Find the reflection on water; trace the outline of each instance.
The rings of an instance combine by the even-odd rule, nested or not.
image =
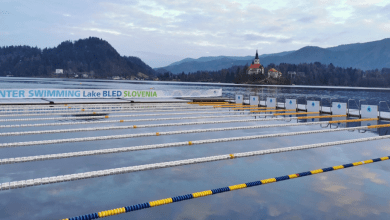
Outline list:
[[[61,117],[70,117],[69,119],[57,120],[61,122],[62,121],[98,121],[105,120],[105,118],[84,118],[78,119],[78,117],[92,117],[105,116],[109,116],[109,113],[99,113],[95,114],[80,114],[64,115]]]
[[[374,141],[243,158],[153,170],[24,188],[0,192],[0,219],[59,219],[181,195],[253,181],[390,155],[389,139]],[[367,165],[229,192],[111,217],[107,219],[361,219],[388,219],[390,212],[389,205],[390,187],[390,165],[387,161]],[[0,183],[6,182],[122,167],[218,155],[337,141],[349,140],[388,134],[388,128],[350,131],[342,131],[323,134],[312,134],[197,145],[62,159],[0,165]],[[328,126],[312,125],[277,127],[262,129],[249,129],[146,137],[19,147],[0,149],[0,159],[8,158],[114,148],[219,138],[248,136],[352,127],[388,123],[387,121],[364,121],[366,122],[336,123]],[[0,137],[0,143],[32,141],[113,135],[243,126],[287,124],[352,119],[356,118],[291,119],[290,115],[286,115],[284,121],[270,121],[239,123],[207,124],[192,126],[174,126],[65,133]],[[119,125],[114,123],[104,124],[74,125],[28,128],[1,128],[0,132],[81,128]],[[150,84],[135,84],[111,82],[95,82],[89,81],[87,87],[106,88],[126,86],[141,90],[142,86],[149,88]],[[216,85],[199,85],[161,84],[155,83],[155,89],[170,89],[174,87],[196,88],[221,87]],[[79,86],[79,81],[60,81],[46,80],[53,83],[44,85],[62,88],[73,88]],[[226,86],[223,93],[246,92],[251,88]],[[181,119],[157,122],[137,122],[137,124],[150,124],[183,122]],[[14,80],[13,87],[25,88],[34,85]],[[356,95],[356,92],[343,92],[327,93],[330,97],[337,93],[341,96]],[[294,89],[291,94],[300,93],[309,94],[306,89]],[[185,122],[208,121],[216,121],[216,119],[193,119]],[[34,121],[30,123],[45,123],[49,121]],[[6,124],[20,124],[23,122],[7,122]],[[11,86],[0,82],[0,86]],[[195,112],[192,116],[202,116]],[[134,123],[121,123],[126,126]],[[288,94],[287,88],[283,93]]]

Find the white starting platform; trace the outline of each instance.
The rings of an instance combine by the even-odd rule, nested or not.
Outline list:
[[[297,104],[297,99],[287,99],[283,102],[278,102],[277,97],[268,97],[264,100],[260,100],[258,96],[249,96],[249,100],[243,100],[243,95],[238,94],[236,97],[235,103],[255,105],[269,107],[274,107],[282,109],[295,109],[298,111],[316,112],[335,115],[345,115],[354,117],[365,118],[373,118],[386,119],[390,120],[390,112],[380,111],[378,109],[378,105],[361,105],[360,109],[348,109],[348,104],[341,102],[332,102],[331,107],[321,105],[321,101],[311,100],[307,100],[307,104]]]

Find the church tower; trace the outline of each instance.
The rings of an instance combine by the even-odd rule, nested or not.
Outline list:
[[[258,55],[258,50],[256,50],[256,55],[254,60],[254,64],[260,64],[260,61]]]
[[[258,52],[256,49],[256,55],[254,61],[252,63],[249,67],[247,71],[247,72],[249,75],[256,74],[264,74],[264,68],[260,63],[260,61],[258,56]]]

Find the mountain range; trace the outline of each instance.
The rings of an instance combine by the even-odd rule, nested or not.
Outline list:
[[[331,63],[336,66],[347,68],[355,68],[365,70],[388,68],[390,67],[390,37],[382,40],[364,43],[357,43],[337,46],[335,47],[324,48],[313,46],[307,46],[295,51],[289,51],[273,54],[264,54],[259,56],[261,64],[266,66],[272,63],[277,65],[281,63],[299,64],[300,63],[310,63],[319,62],[323,64],[329,64]],[[254,58],[254,56],[235,57],[233,56],[218,56],[214,57],[202,57],[195,59],[187,58],[164,67],[154,69],[158,72],[171,72],[175,74],[200,71],[214,71],[231,67],[236,66],[250,65]]]
[[[165,67],[153,69],[139,58],[131,56],[121,56],[107,41],[94,37],[74,41],[65,41],[53,48],[47,48],[41,49],[36,47],[24,46],[14,46],[0,47],[0,76],[4,76],[8,75],[30,77],[38,76],[43,77],[52,76],[56,69],[63,69],[64,75],[70,77],[77,74],[85,73],[96,78],[109,78],[115,76],[130,78],[141,75],[144,77],[154,78],[157,73],[163,73],[170,72],[175,73],[205,71],[215,71],[229,68],[233,66],[239,66],[250,65],[255,56],[228,56],[202,57],[197,59],[187,58],[169,65]],[[264,54],[259,56],[261,64],[266,66],[272,63],[276,64],[285,63],[294,64],[319,62],[323,64],[328,64],[332,63],[335,66],[346,68],[355,68],[363,70],[390,68],[390,37],[382,40],[364,43],[347,44],[334,47],[324,48],[312,46],[307,46],[295,51],[288,51],[272,54]]]

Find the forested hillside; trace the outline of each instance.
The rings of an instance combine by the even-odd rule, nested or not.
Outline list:
[[[70,41],[63,42],[56,47],[40,49],[36,47],[22,46],[12,46],[0,48],[0,76],[10,75],[28,77],[45,77],[52,76],[56,69],[64,69],[64,76],[69,77],[82,73],[86,73],[89,77],[98,78],[105,78],[114,76],[127,77],[134,76],[140,72],[150,76],[154,75],[154,70],[136,57],[122,57],[108,42],[98,38],[90,37],[90,38],[79,40],[74,42]]]

